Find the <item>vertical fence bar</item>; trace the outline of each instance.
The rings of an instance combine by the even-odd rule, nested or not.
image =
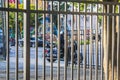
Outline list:
[[[2,12],[3,18],[2,17],[3,22],[4,23],[2,23],[4,27],[3,28],[3,34],[4,38],[3,36],[3,42],[4,46],[3,47],[3,51],[7,50],[6,49],[6,38],[5,34],[6,36],[5,30],[6,32],[6,26],[5,28],[6,24],[6,15],[5,17],[6,13],[5,11]],[[2,1],[2,7],[5,8],[5,6],[6,2],[3,0]],[[6,53],[7,52],[3,53],[3,56],[5,60],[6,58]]]
[[[29,80],[30,78],[30,56],[29,37],[29,21],[30,14],[28,10],[29,10],[29,6],[30,4],[28,0],[26,0],[25,3],[26,4],[28,4],[26,9],[28,9],[26,13],[24,13],[24,31],[25,32],[24,35],[25,40],[24,47],[24,57],[25,61],[24,68],[24,80]],[[7,57],[7,64],[6,62],[7,67],[6,69],[7,71],[6,76],[7,80],[9,80],[9,61],[10,63],[9,56],[9,16],[9,11],[7,11],[6,14],[6,28],[7,33],[6,38],[7,36],[6,40],[7,44],[6,45],[7,51],[6,49]],[[118,26],[118,30],[117,47],[117,80],[119,76],[119,45],[120,31]],[[73,30],[74,30],[72,26],[72,33],[71,56],[71,60],[72,64],[71,69],[71,79],[73,79],[73,32],[74,34]],[[109,15],[105,15],[107,16],[107,58],[107,65],[108,63],[108,51],[109,45],[108,47],[109,39]],[[84,69],[83,67],[84,73],[84,80],[86,80],[86,43],[84,43]],[[18,42],[16,42],[16,76],[16,80],[18,79]],[[50,56],[51,64],[51,77],[50,75],[51,80],[53,80],[53,64],[52,59],[53,61],[52,52],[52,45],[50,49],[51,53],[51,58]],[[98,61],[97,57],[98,57],[97,53],[98,53],[97,49],[98,41],[98,30],[96,27],[96,65],[97,65]],[[112,51],[112,72],[114,72],[114,44],[114,38],[113,39],[112,46],[113,44]],[[16,41],[18,40],[18,25],[16,24],[18,22],[18,12],[16,12],[16,23],[15,23],[16,27]],[[51,45],[53,40],[52,37],[52,32],[53,34],[52,27],[52,14],[50,14],[51,23],[50,27],[51,27],[50,35],[50,39]],[[65,59],[65,71],[64,69],[65,76],[64,80],[68,79],[67,78],[67,61],[66,59],[67,55],[65,54],[66,55],[64,61]],[[84,22],[84,41],[86,41],[86,14],[83,15],[85,15]],[[36,48],[36,76],[36,80],[37,80],[38,73],[37,72],[38,69],[37,68],[38,62],[37,64],[38,57],[38,53]],[[58,58],[58,80],[60,80],[60,58]],[[80,27],[79,29],[80,24],[78,22],[78,48],[80,48],[79,42],[80,36]],[[92,65],[91,67],[92,61],[91,63],[92,55],[92,46],[91,46],[90,51],[90,63],[91,61],[90,67],[91,65],[90,73],[92,72]],[[43,18],[44,28],[43,30],[44,34],[44,41],[45,39],[45,14],[43,14]],[[60,15],[58,15],[58,24],[59,30],[58,34],[60,34],[60,22],[59,24],[60,19]],[[67,37],[66,34],[66,23],[67,19],[65,14],[65,37]],[[101,59],[101,64],[102,66],[103,64],[103,57],[102,59],[103,54],[103,50],[102,48]],[[98,71],[98,67],[96,66],[96,72],[97,74],[94,76],[96,76],[96,80],[98,79]],[[103,80],[103,69],[101,65],[101,79],[102,80]],[[90,39],[91,45],[92,45],[92,28],[90,27],[91,28],[91,32],[90,34],[91,38]],[[37,45],[37,24],[35,30],[36,32],[36,47]],[[60,52],[60,42],[58,42],[58,52],[59,54]],[[80,66],[78,66],[78,80],[81,78],[79,78],[80,72],[79,74],[80,68]],[[65,52],[67,52],[66,48],[67,46],[67,41],[65,41]],[[109,5],[107,5],[107,13],[109,13]],[[112,32],[113,34],[112,36],[114,37],[114,27],[111,28],[113,28]],[[114,80],[114,73],[112,73],[112,80]],[[113,22],[112,26],[114,26],[114,17],[116,16],[113,16]],[[45,54],[44,56],[44,69],[45,67]],[[108,79],[108,68],[107,69],[107,78],[105,79]],[[45,80],[45,68],[44,70],[44,80]],[[92,78],[92,74],[90,74],[90,79],[91,80]],[[37,23],[37,16],[36,14],[35,20],[36,20]],[[113,14],[114,12],[114,7],[116,6],[113,6]],[[74,16],[74,14],[72,14],[72,19]],[[59,40],[60,39],[60,35],[58,35]],[[91,23],[90,26],[92,26],[92,22],[89,23]],[[45,46],[43,43],[44,46],[43,46],[45,50]],[[7,5],[9,4],[7,0]],[[86,6],[85,8],[85,13],[86,11]],[[58,53],[58,57],[60,57],[60,56]],[[91,21],[92,21],[92,16],[91,19],[90,17]],[[52,5],[53,7],[53,3],[52,1]],[[78,49],[78,53],[79,55],[79,51]],[[80,58],[78,55],[78,59]],[[72,25],[74,26],[73,22]],[[17,5],[18,7],[18,2]],[[79,17],[80,19],[80,14]],[[104,18],[103,21],[104,23]],[[78,62],[80,61],[79,59]],[[103,14],[102,16],[104,16]],[[98,16],[97,17],[98,19]],[[98,28],[98,25],[97,26]],[[103,29],[102,30],[103,32]],[[103,34],[102,35],[103,37]],[[44,42],[45,44],[45,41]],[[108,64],[107,66],[108,67]]]
[[[6,11],[6,62],[7,60],[6,64],[7,68],[6,66],[6,80],[9,80],[10,75],[9,77],[10,69],[9,71],[10,64],[10,60],[9,56],[10,58],[9,53],[10,53],[9,50],[9,11]],[[9,0],[7,0],[6,3],[6,8],[9,8]]]
[[[101,35],[102,33],[100,27],[101,29],[101,24],[99,24],[100,29],[99,27],[100,33],[98,33],[98,37],[99,45],[98,49],[99,53],[98,51],[99,55],[97,56],[99,57],[98,61],[99,63],[98,68],[100,69],[102,67],[101,64],[101,55],[102,51],[101,53],[102,46],[101,48],[102,44]],[[100,16],[101,16],[101,15],[100,14]],[[99,36],[100,36],[100,37],[99,38]]]
[[[57,18],[58,22],[57,20],[58,24],[57,23],[58,31],[58,56],[57,54],[58,58],[58,63],[57,68],[58,66],[57,73],[57,80],[60,80],[60,15],[59,13],[57,17],[59,18]],[[60,11],[60,3],[58,1],[58,11]]]
[[[114,54],[115,49],[114,51],[115,46],[115,42],[114,44],[115,40],[114,37],[115,39],[115,16],[112,16],[112,80],[114,80],[114,56],[115,52]],[[112,8],[113,12],[112,12],[114,15],[115,11],[115,6],[114,4]]]
[[[84,16],[84,59],[83,72],[84,76],[83,74],[83,80],[86,80],[86,14]],[[86,12],[87,8],[87,4],[84,4],[85,12]]]
[[[45,70],[46,72],[46,67],[45,54],[45,36],[46,24],[45,17],[46,17],[44,12],[43,16],[43,80],[46,80],[46,74]],[[45,12],[46,8],[45,6],[46,6],[47,1],[44,0],[43,3],[43,9]]]
[[[119,57],[119,53],[120,49],[119,51],[120,47],[120,14],[118,17],[118,28],[117,41],[117,80],[119,80],[119,73],[120,69],[119,71],[120,67],[119,69],[120,66],[120,64],[119,60],[120,62]],[[120,5],[118,5],[118,13],[120,13]]]
[[[107,57],[106,55],[107,66],[106,73],[107,71],[106,76],[106,80],[108,80],[108,75],[109,77],[108,70],[109,66],[107,65],[109,65],[108,58],[109,46],[109,15],[107,15],[107,55],[106,53]],[[109,13],[109,5],[107,5],[107,13]]]
[[[80,64],[81,60],[80,62],[81,58],[80,60],[81,55],[79,54],[81,54],[80,51],[80,15],[78,13],[77,17],[78,21],[77,26],[77,32],[78,30],[77,35],[78,35],[77,42],[78,43],[77,48],[77,61],[78,59],[77,65],[78,63],[77,72],[77,80],[80,80]],[[78,3],[78,12],[80,12],[80,3]]]
[[[35,13],[35,80],[38,80],[38,13]],[[38,0],[36,0],[35,3],[35,10],[38,10]]]
[[[103,36],[104,38],[104,15],[102,15],[102,35],[101,33],[102,39],[101,40],[102,44],[101,55],[101,80],[103,80],[103,51],[104,53],[103,49],[104,51],[103,46],[104,41],[103,43],[104,39]],[[102,11],[104,14],[104,6],[102,4]]]
[[[15,50],[16,56],[16,65],[15,76],[15,80],[18,80],[18,63],[19,65],[18,61],[18,57],[19,59],[18,54],[18,12],[16,12],[15,15],[15,32],[16,30],[15,35],[15,44],[16,52]],[[16,3],[15,4],[16,9],[18,9],[18,0],[15,0]]]
[[[51,61],[50,66],[50,70],[51,68],[50,73],[50,80],[53,80],[53,44],[52,46],[53,42],[53,20],[52,22],[53,18],[52,20],[52,14],[50,14],[50,45],[51,43],[50,48],[50,63]],[[50,7],[51,12],[53,9],[53,1],[50,1],[51,4]]]
[[[30,6],[30,0],[24,0],[24,8],[26,11],[26,13],[24,13],[24,18],[23,16],[24,20],[24,24],[23,22],[24,26],[24,80],[30,80],[30,28],[29,30],[30,24],[30,12],[29,14]]]
[[[64,80],[67,80],[67,22],[66,24],[67,20],[67,15],[65,13],[64,18],[64,33],[65,31],[64,36],[64,44],[65,42],[64,51],[65,54],[64,55],[64,62],[65,60],[64,67]],[[64,11],[66,12],[67,4],[66,6],[67,2],[65,2],[65,7]]]
[[[96,31],[96,36],[95,34],[96,44],[95,42],[96,45],[96,49],[95,47],[96,51],[96,59],[95,72],[95,80],[98,80],[98,15],[96,16],[97,18],[96,24],[97,22]],[[98,3],[97,5],[97,14],[98,12]]]
[[[90,65],[89,68],[90,69],[89,73],[90,71],[89,76],[89,80],[92,80],[92,47],[93,49],[92,44],[93,46],[92,41],[92,35],[93,37],[92,32],[92,24],[93,18],[92,20],[92,15],[90,15],[90,59],[89,57],[90,63]],[[91,14],[93,10],[92,9],[92,3],[90,7],[91,8],[91,12],[90,10]]]
[[[75,23],[74,18],[74,14],[72,14],[72,20],[71,33],[71,80],[73,80],[73,57],[74,55],[73,48],[74,40],[73,42],[74,34],[74,27],[73,29],[74,25],[74,21]],[[74,3],[72,3],[72,8],[73,6],[72,10],[74,13]]]

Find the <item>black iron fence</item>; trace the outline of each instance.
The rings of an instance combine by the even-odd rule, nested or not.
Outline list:
[[[0,60],[0,75],[1,80],[5,80],[4,79],[8,80],[12,79],[16,80],[21,79],[28,80],[32,79],[39,80],[37,79],[44,80],[49,80],[47,79],[54,80],[78,80],[82,79],[86,80],[90,79],[91,80],[93,79],[104,80],[103,61],[103,41],[105,38],[103,35],[105,23],[108,27],[110,23],[109,19],[112,15],[113,19],[115,16],[119,17],[119,3],[102,2],[84,1],[75,0],[63,1],[64,0],[59,1],[35,0],[36,1],[25,0],[21,3],[20,4],[18,0],[16,0],[12,2],[1,0],[2,1],[4,5],[0,6],[0,11],[4,14],[0,14],[3,18],[2,17],[2,21],[0,17],[0,29],[2,28],[4,30],[5,40],[5,51],[2,52],[6,53],[6,61],[4,62]],[[104,11],[106,8],[105,4],[106,6],[107,4],[107,9],[109,10],[112,4],[112,9],[114,10],[116,5],[117,6],[116,10],[118,11],[114,11],[110,13],[105,13]],[[106,31],[108,37],[107,37],[107,42],[111,35],[109,35]],[[11,39],[12,40],[13,40],[14,45],[11,45],[12,43]],[[114,67],[114,60],[112,64]],[[115,21],[116,20],[113,20],[113,25]],[[106,62],[108,62],[108,56]],[[107,45],[109,43],[108,42],[105,44]],[[1,67],[2,66],[6,67],[5,68]],[[105,20],[107,20],[106,24]],[[109,45],[108,47],[105,49],[108,49]],[[114,50],[113,47],[112,50]],[[62,39],[61,37],[62,34]],[[119,43],[119,38],[118,41]]]

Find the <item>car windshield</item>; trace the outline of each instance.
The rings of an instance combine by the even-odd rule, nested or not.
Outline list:
[[[35,40],[35,38],[33,37],[31,38],[29,39],[31,40]],[[39,37],[38,40],[40,40]]]
[[[31,40],[35,40],[35,38],[30,38]]]

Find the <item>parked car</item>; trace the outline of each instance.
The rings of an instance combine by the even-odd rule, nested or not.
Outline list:
[[[3,46],[3,34],[1,28],[0,30],[0,54],[2,54]]]
[[[31,37],[30,40],[30,47],[35,47],[35,37]],[[38,38],[38,47],[42,47],[43,45],[43,40]],[[24,41],[23,37],[21,40],[20,38],[18,42],[19,46],[23,46]]]
[[[15,39],[14,38],[10,38],[9,42],[10,40],[10,45],[13,46],[15,46]]]
[[[1,39],[0,40],[0,54],[2,54],[3,47],[3,43]]]
[[[23,45],[24,39],[23,38],[18,40],[18,45],[22,47]]]
[[[31,47],[35,47],[35,37],[31,37],[33,38],[30,38],[30,45]],[[38,46],[41,47],[43,46],[43,40],[38,38]]]
[[[94,28],[92,31],[92,40],[96,40],[96,30]],[[86,40],[90,40],[90,30],[86,30],[86,37],[85,35],[86,39]],[[80,33],[80,39],[83,40],[84,38],[84,30],[81,30]],[[102,40],[101,39],[101,34],[99,29],[98,31],[98,41]]]

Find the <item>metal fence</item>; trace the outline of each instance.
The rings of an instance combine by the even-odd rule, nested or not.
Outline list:
[[[5,37],[5,41],[6,47],[4,53],[6,53],[5,58],[6,56],[6,60],[5,62],[1,61],[0,71],[0,76],[1,80],[11,80],[9,79],[18,80],[40,80],[82,80],[80,79],[87,80],[95,80],[93,79],[100,80],[104,80],[103,61],[103,40],[106,38],[103,38],[104,29],[105,29],[103,26],[107,25],[107,41],[109,41],[105,44],[109,47],[108,43],[111,42],[108,40],[111,35],[110,36],[109,26],[112,26],[113,30],[112,28],[111,34],[115,30],[114,26],[115,24],[115,20],[110,21],[114,24],[111,25],[109,19],[112,15],[113,18],[118,17],[119,17],[119,3],[105,2],[84,1],[74,0],[65,1],[61,0],[62,1],[32,0],[25,0],[21,3],[17,0],[16,0],[12,2],[1,0],[2,1],[4,5],[0,6],[0,11],[3,19],[0,23],[1,26],[4,31]],[[61,42],[61,32],[65,33],[64,34],[64,42]],[[56,46],[52,45],[48,48],[46,46],[47,43],[55,43]],[[46,50],[50,50],[50,56],[47,56]],[[64,55],[61,60],[61,49],[64,48],[62,52]],[[56,53],[57,57],[54,57],[53,53],[56,48]],[[42,47],[40,46],[39,48],[39,39],[41,39]],[[112,66],[114,66],[114,60],[112,56]],[[21,44],[19,44],[22,39],[22,47],[18,46]],[[31,40],[31,36],[35,38],[35,41]],[[113,11],[110,14],[110,9],[111,7]],[[76,44],[76,49],[75,51],[74,41]],[[107,12],[103,12],[106,8]],[[81,56],[83,56],[83,60],[82,61]],[[49,58],[49,62],[48,63],[47,58]],[[115,45],[113,42],[110,44]],[[34,47],[30,47],[33,45],[34,43]],[[107,57],[107,63],[109,59]],[[1,67],[2,66],[6,67],[5,68]],[[108,80],[108,77],[105,79]],[[118,31],[119,33],[119,29],[118,27]],[[11,45],[13,42],[13,46]],[[64,43],[64,45],[60,46]],[[113,48],[112,46],[112,50],[114,50]],[[73,56],[78,55],[75,57]],[[118,41],[119,43],[119,38]]]

